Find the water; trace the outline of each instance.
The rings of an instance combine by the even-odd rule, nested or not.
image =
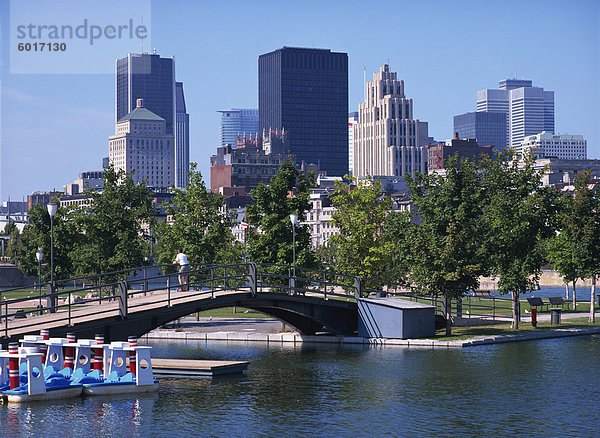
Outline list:
[[[599,437],[597,410],[600,400],[600,336],[578,337],[447,350],[389,347],[337,346],[333,345],[273,346],[240,343],[152,342],[154,356],[252,361],[246,376],[213,379],[162,379],[158,394],[138,398],[131,396],[80,399],[50,404],[33,404],[23,407],[0,405],[0,436],[328,436],[538,436]]]
[[[566,290],[564,286],[554,287],[549,287],[545,286],[536,291],[520,294],[520,298],[526,298],[534,296],[544,298],[556,296],[566,298]],[[590,299],[591,287],[577,287],[577,302],[589,302]],[[496,291],[492,291],[492,294],[500,297],[510,298],[510,294],[500,295]],[[572,300],[572,285],[569,288],[569,299]],[[597,288],[597,294],[600,294],[600,288]]]

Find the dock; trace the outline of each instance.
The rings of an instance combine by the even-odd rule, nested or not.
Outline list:
[[[226,361],[204,360],[187,360],[177,359],[151,358],[153,372],[156,377],[210,377],[237,374],[241,374],[248,369],[249,362],[245,361]]]

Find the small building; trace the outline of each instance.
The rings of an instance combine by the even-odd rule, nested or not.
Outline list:
[[[566,160],[570,159],[579,160],[585,160],[587,157],[587,142],[582,135],[558,135],[548,131],[544,131],[539,134],[528,136],[522,141],[520,147],[517,151],[522,154],[528,152],[533,152],[538,159],[553,158]]]
[[[493,150],[493,146],[479,146],[475,139],[460,139],[456,132],[453,138],[442,143],[432,145],[428,146],[427,159],[428,169],[429,173],[442,171],[445,167],[445,161],[451,156],[457,154],[459,158],[477,159],[484,155],[492,156]]]

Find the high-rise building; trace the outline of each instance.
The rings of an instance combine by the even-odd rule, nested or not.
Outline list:
[[[348,172],[348,54],[333,52],[327,49],[315,49],[284,47],[259,57],[259,132],[270,130],[285,130],[288,137],[290,152],[296,156],[299,162],[315,163],[330,176],[342,176]]]
[[[537,134],[543,131],[554,132],[554,92],[545,90],[540,87],[533,87],[531,81],[527,80],[506,79],[499,82],[499,89],[478,90],[477,95],[477,112],[504,112],[507,116],[507,146],[518,149],[521,143],[526,136]]]
[[[457,133],[459,138],[463,138],[476,139],[477,143],[482,146],[492,145],[495,149],[502,150],[506,148],[507,116],[506,112],[481,112],[470,112],[460,115],[454,116],[454,132]]]
[[[162,58],[156,54],[130,54],[126,57],[116,61],[116,123],[136,108],[136,100],[142,98],[146,108],[166,120],[166,134],[174,134],[175,110],[175,67],[174,58]]]
[[[174,183],[174,137],[172,133],[166,133],[166,120],[146,108],[145,109],[143,99],[138,99],[136,108],[128,114],[120,119],[116,126],[115,135],[109,137],[109,160],[116,170],[122,170],[128,173],[133,172],[132,178],[137,183],[145,181],[149,187],[160,188],[171,187]]]
[[[552,132],[544,132],[538,134],[526,137],[522,142],[517,152],[522,153],[528,151],[533,152],[538,159],[550,158],[567,159],[587,159],[587,141],[580,135],[554,135]]]
[[[358,112],[350,112],[348,118],[348,161],[349,167],[348,171],[349,175],[353,175],[354,157],[354,149],[355,145],[354,141],[355,135],[355,130],[359,120]]]
[[[259,117],[258,113],[258,109],[249,109],[234,108],[230,109],[217,111],[221,114],[220,129],[220,146],[224,147],[228,144],[234,146],[236,145],[238,136],[251,135],[255,136],[258,134],[262,135],[262,132],[259,133],[259,126],[258,121]]]
[[[176,82],[176,111],[175,134],[175,187],[183,188],[187,186],[189,165],[189,115],[186,110],[185,100],[182,82]]]
[[[426,147],[432,140],[428,135],[428,124],[413,118],[413,101],[404,95],[404,82],[397,79],[395,72],[391,72],[390,68],[387,64],[380,67],[379,72],[373,74],[373,81],[368,82],[366,86],[366,101],[359,104],[359,122],[355,131],[354,166],[353,175],[357,177],[374,176],[402,176],[418,171],[425,174],[427,167],[427,154]]]

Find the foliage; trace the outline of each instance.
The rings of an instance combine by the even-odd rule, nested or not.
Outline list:
[[[535,290],[544,258],[544,240],[554,235],[552,216],[556,210],[555,191],[548,187],[539,187],[543,171],[534,169],[535,159],[530,155],[524,155],[520,164],[514,151],[510,150],[494,160],[487,158],[482,161],[483,177],[483,187],[485,191],[483,223],[486,232],[485,240],[490,272],[499,277],[498,286],[501,293],[512,293],[513,303],[513,327],[518,328],[519,317],[518,298],[520,293]]]
[[[255,203],[247,207],[247,218],[254,231],[247,230],[247,249],[249,260],[260,263],[293,264],[293,232],[289,214],[298,214],[298,221],[295,227],[296,255],[296,266],[317,269],[320,265],[311,247],[309,230],[306,225],[300,225],[305,218],[305,213],[310,210],[309,197],[314,178],[311,173],[307,176],[298,171],[291,162],[285,161],[280,167],[276,175],[272,177],[269,185],[260,182],[256,189],[251,192],[251,196]],[[287,270],[282,268],[276,271],[287,274]]]
[[[185,190],[175,189],[175,194],[172,205],[168,207],[167,214],[172,216],[173,224],[162,223],[157,225],[155,234],[158,238],[157,252],[159,263],[168,264],[174,260],[178,248],[182,248],[190,263],[211,264],[240,263],[242,254],[241,244],[235,242],[231,230],[233,223],[231,217],[223,213],[224,201],[221,195],[212,193],[205,185],[200,172],[196,170],[196,163],[191,163],[188,184]]]
[[[16,250],[19,268],[28,276],[38,276],[38,262],[36,256],[37,249],[42,247],[43,253],[41,276],[43,281],[50,281],[51,253],[51,220],[45,205],[34,205],[29,211],[29,223],[24,227],[23,231],[16,244]],[[79,246],[82,240],[71,218],[71,213],[69,209],[64,207],[58,207],[53,219],[54,237],[54,279],[65,279],[73,276],[75,271],[71,255],[75,248]]]
[[[392,207],[389,197],[383,195],[381,181],[368,178],[360,180],[356,178],[352,179],[352,186],[337,180],[332,200],[335,211],[333,215],[333,223],[339,230],[339,234],[333,235],[330,239],[330,244],[333,248],[335,256],[334,268],[338,272],[348,275],[369,278],[377,278],[382,276],[382,268],[386,259],[385,240],[380,236],[387,212]]]
[[[446,299],[446,325],[448,335],[451,330],[449,302],[453,298],[460,298],[469,291],[477,289],[479,276],[485,271],[483,248],[481,236],[481,220],[482,216],[481,201],[483,196],[480,181],[480,175],[474,162],[454,156],[447,160],[446,175],[432,174],[426,175],[417,173],[414,178],[406,177],[421,223],[411,230],[409,251],[411,264],[410,279],[418,291],[434,295],[443,295]]]
[[[73,210],[73,219],[79,231],[83,236],[80,243],[71,253],[76,274],[89,274],[122,270],[143,265],[145,261],[144,250],[147,237],[143,231],[142,225],[151,225],[153,220],[152,216],[151,193],[144,183],[136,185],[131,176],[122,170],[116,171],[112,166],[104,171],[103,191],[90,193],[92,201],[90,206]]]

